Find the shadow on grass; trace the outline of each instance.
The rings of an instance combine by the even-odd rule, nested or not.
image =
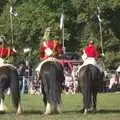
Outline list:
[[[42,111],[38,110],[25,110],[27,111],[23,111],[23,113],[17,115],[40,115],[44,114]],[[8,115],[12,114],[16,114],[16,112],[14,111],[10,111],[6,112],[0,113],[0,115],[3,115],[8,114]]]
[[[102,110],[98,110],[97,113],[103,114],[114,113],[120,113],[120,109],[100,109]]]
[[[83,109],[79,110],[70,110],[62,111],[62,114],[72,114],[70,113],[79,114],[83,114]]]
[[[116,114],[120,113],[120,109],[99,109],[101,110],[97,110],[96,114],[109,114],[113,113]],[[28,110],[24,111],[21,115],[44,115],[44,112],[39,110]],[[62,114],[83,114],[83,110],[65,110],[67,111],[62,111]],[[0,115],[9,114],[16,114],[15,111],[9,111],[11,112],[0,113]],[[89,111],[88,114],[95,114],[91,111]],[[60,115],[59,113],[58,115]],[[52,113],[52,115],[53,115],[53,114]],[[56,113],[56,115],[57,115],[57,114]]]
[[[25,111],[21,114],[28,115],[30,114],[31,115],[40,115],[44,114],[44,112],[39,110],[27,110],[29,111]]]
[[[89,109],[88,114],[108,114],[112,113],[116,114],[120,113],[120,109],[99,109],[101,110],[97,110],[96,113],[95,113],[90,110]],[[83,114],[83,110],[82,109],[77,111],[73,110],[64,111],[61,113],[65,114],[69,114],[73,113],[78,114]]]

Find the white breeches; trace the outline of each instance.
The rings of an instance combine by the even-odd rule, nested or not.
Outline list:
[[[40,73],[42,65],[46,62],[49,61],[57,61],[57,59],[53,57],[50,57],[41,62],[39,64],[35,70],[36,72]]]
[[[88,57],[81,66],[80,65],[77,72],[79,72],[82,67],[87,65],[91,64],[98,68],[100,71],[101,72],[102,72],[102,68],[98,65],[95,59],[96,58],[90,57]]]

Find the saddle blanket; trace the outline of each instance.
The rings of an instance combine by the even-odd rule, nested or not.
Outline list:
[[[16,69],[16,67],[11,64],[2,63],[1,65],[0,63],[0,67],[7,66],[7,67],[11,67],[12,69]]]
[[[58,62],[56,61],[59,61],[57,59],[53,57],[50,57],[41,62],[39,64],[35,70],[35,71],[40,73],[42,65],[47,62],[50,61]]]
[[[98,64],[97,63],[95,59],[95,58],[90,57],[88,58],[87,58],[81,66],[79,66],[77,73],[79,73],[80,69],[85,66],[91,64],[98,68],[101,72],[102,70]]]

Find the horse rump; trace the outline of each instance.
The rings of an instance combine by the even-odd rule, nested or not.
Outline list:
[[[11,92],[12,97],[12,101],[14,106],[17,111],[18,114],[21,113],[22,109],[21,111],[20,99],[20,95],[19,84],[18,76],[16,68],[10,65],[11,66],[7,65],[9,66],[5,65],[7,66],[1,66],[0,69],[0,96],[1,94],[0,99],[1,101],[5,101],[4,100],[5,93],[4,95],[5,89],[6,91],[9,87]],[[4,112],[4,107],[3,107],[4,105],[3,104],[5,103],[1,102],[2,105],[0,107],[2,112],[3,110]]]
[[[60,112],[59,103],[60,105],[61,100],[62,84],[63,83],[65,78],[64,77],[63,69],[61,64],[57,62],[49,61],[45,63],[44,63],[41,69],[40,74],[41,84],[43,96],[43,100],[46,107],[46,111],[45,114],[57,113]]]
[[[93,108],[93,112],[96,112],[96,100],[97,94],[99,90],[102,85],[99,84],[102,84],[101,74],[98,68],[93,65],[87,65],[83,67],[82,67],[79,73],[79,84],[81,91],[81,92],[83,96],[83,111],[85,115],[88,111],[88,110],[91,106],[91,104]]]

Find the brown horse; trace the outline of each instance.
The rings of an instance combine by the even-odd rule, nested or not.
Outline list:
[[[92,103],[93,108],[93,112],[96,112],[96,100],[97,94],[100,88],[102,88],[102,76],[98,68],[90,64],[91,65],[87,65],[81,68],[79,74],[79,84],[81,92],[83,96],[83,111],[85,115],[88,111],[88,109],[91,105]]]

